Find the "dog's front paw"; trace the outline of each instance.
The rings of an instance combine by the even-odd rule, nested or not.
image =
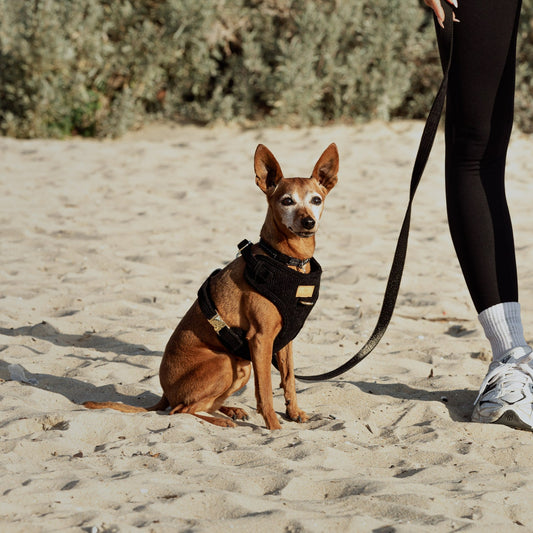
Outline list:
[[[269,415],[263,415],[267,429],[272,430],[279,430],[283,429],[277,417],[274,413],[271,413],[269,417]]]
[[[283,428],[277,419],[275,421],[271,422],[266,422],[266,425],[267,429],[272,430],[280,430]]]
[[[308,415],[302,410],[298,408],[294,409],[287,408],[286,414],[290,420],[300,423],[307,422],[309,419]]]

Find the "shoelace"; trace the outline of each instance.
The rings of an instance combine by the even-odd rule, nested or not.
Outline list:
[[[488,385],[497,381],[501,383],[504,395],[518,390],[522,390],[527,384],[533,384],[533,368],[527,364],[530,360],[529,357],[516,360],[510,360],[504,363],[499,362],[489,371],[480,389],[480,391],[474,403],[474,406],[486,391]]]

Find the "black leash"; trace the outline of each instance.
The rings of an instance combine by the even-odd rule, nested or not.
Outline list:
[[[412,205],[416,191],[422,176],[431,151],[445,103],[448,78],[451,64],[453,41],[453,13],[451,7],[444,1],[445,14],[444,29],[442,29],[442,41],[448,54],[442,81],[427,118],[412,171],[409,201],[399,235],[382,305],[375,329],[366,343],[351,359],[336,369],[322,374],[306,376],[296,375],[297,379],[308,381],[318,381],[330,379],[339,376],[352,368],[370,354],[380,341],[386,330],[393,314],[400,286],[407,251]]]

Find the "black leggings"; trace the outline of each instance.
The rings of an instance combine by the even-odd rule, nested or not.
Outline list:
[[[478,312],[498,303],[518,301],[518,287],[512,226],[505,195],[504,179],[506,154],[512,127],[514,105],[516,37],[521,0],[460,0],[456,15],[460,21],[454,24],[454,48],[448,89],[445,133],[446,141],[446,191],[448,219],[453,242],[471,296]]]

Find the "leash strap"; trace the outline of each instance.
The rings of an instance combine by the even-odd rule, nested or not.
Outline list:
[[[388,326],[393,314],[400,286],[407,251],[412,205],[416,191],[422,176],[432,148],[444,106],[451,63],[453,43],[453,13],[451,7],[444,0],[445,18],[444,27],[441,31],[443,44],[447,53],[443,78],[427,118],[412,171],[409,200],[399,235],[380,313],[374,330],[367,342],[351,359],[336,369],[322,374],[306,376],[296,375],[297,379],[307,381],[321,381],[336,377],[351,369],[369,355],[381,340]]]

